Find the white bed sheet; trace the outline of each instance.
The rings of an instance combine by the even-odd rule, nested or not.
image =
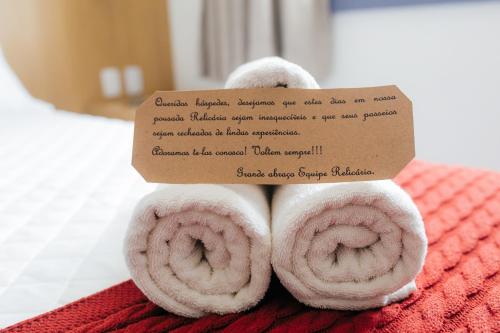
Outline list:
[[[122,257],[122,242],[131,212],[136,203],[144,194],[153,190],[154,184],[147,184],[131,166],[132,124],[127,122],[52,110],[43,106],[26,106],[29,110],[10,112],[0,112],[0,328],[7,326],[53,309],[130,278]]]

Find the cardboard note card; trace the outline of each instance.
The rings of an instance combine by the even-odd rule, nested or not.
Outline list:
[[[133,165],[147,181],[162,183],[240,183],[273,184],[334,182],[370,180],[392,178],[414,157],[414,139],[411,101],[394,85],[380,87],[344,89],[293,89],[277,88],[198,91],[158,91],[146,100],[137,110],[135,122]]]

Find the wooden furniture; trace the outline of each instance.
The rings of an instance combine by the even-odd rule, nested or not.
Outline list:
[[[144,98],[156,90],[173,90],[167,5],[166,0],[26,0],[0,0],[0,43],[8,61],[32,95],[50,102],[58,108],[77,112],[98,113],[110,109],[101,106],[113,105],[111,114],[116,113],[121,106],[126,111],[128,98],[124,96],[109,100],[102,96],[99,73],[102,68],[112,66],[122,69],[128,65],[136,65],[141,68],[144,79]]]

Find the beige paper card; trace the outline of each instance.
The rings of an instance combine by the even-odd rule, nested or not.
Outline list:
[[[394,85],[380,87],[344,89],[289,89],[279,88],[196,91],[158,91],[146,100],[136,112],[133,157],[133,165],[147,181],[162,183],[239,183],[272,184],[334,182],[369,180],[392,178],[414,157],[414,144],[412,110],[411,101]]]

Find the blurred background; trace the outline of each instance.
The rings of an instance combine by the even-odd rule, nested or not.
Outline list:
[[[239,64],[264,56],[279,55],[306,68],[315,76],[323,88],[396,84],[413,100],[417,151],[417,159],[500,170],[500,1],[397,0],[190,0],[0,0],[0,44],[7,64],[30,94],[53,105],[60,110],[131,120],[136,106],[147,96],[156,90],[221,88],[228,74]],[[0,98],[9,98],[10,82],[0,81]]]

